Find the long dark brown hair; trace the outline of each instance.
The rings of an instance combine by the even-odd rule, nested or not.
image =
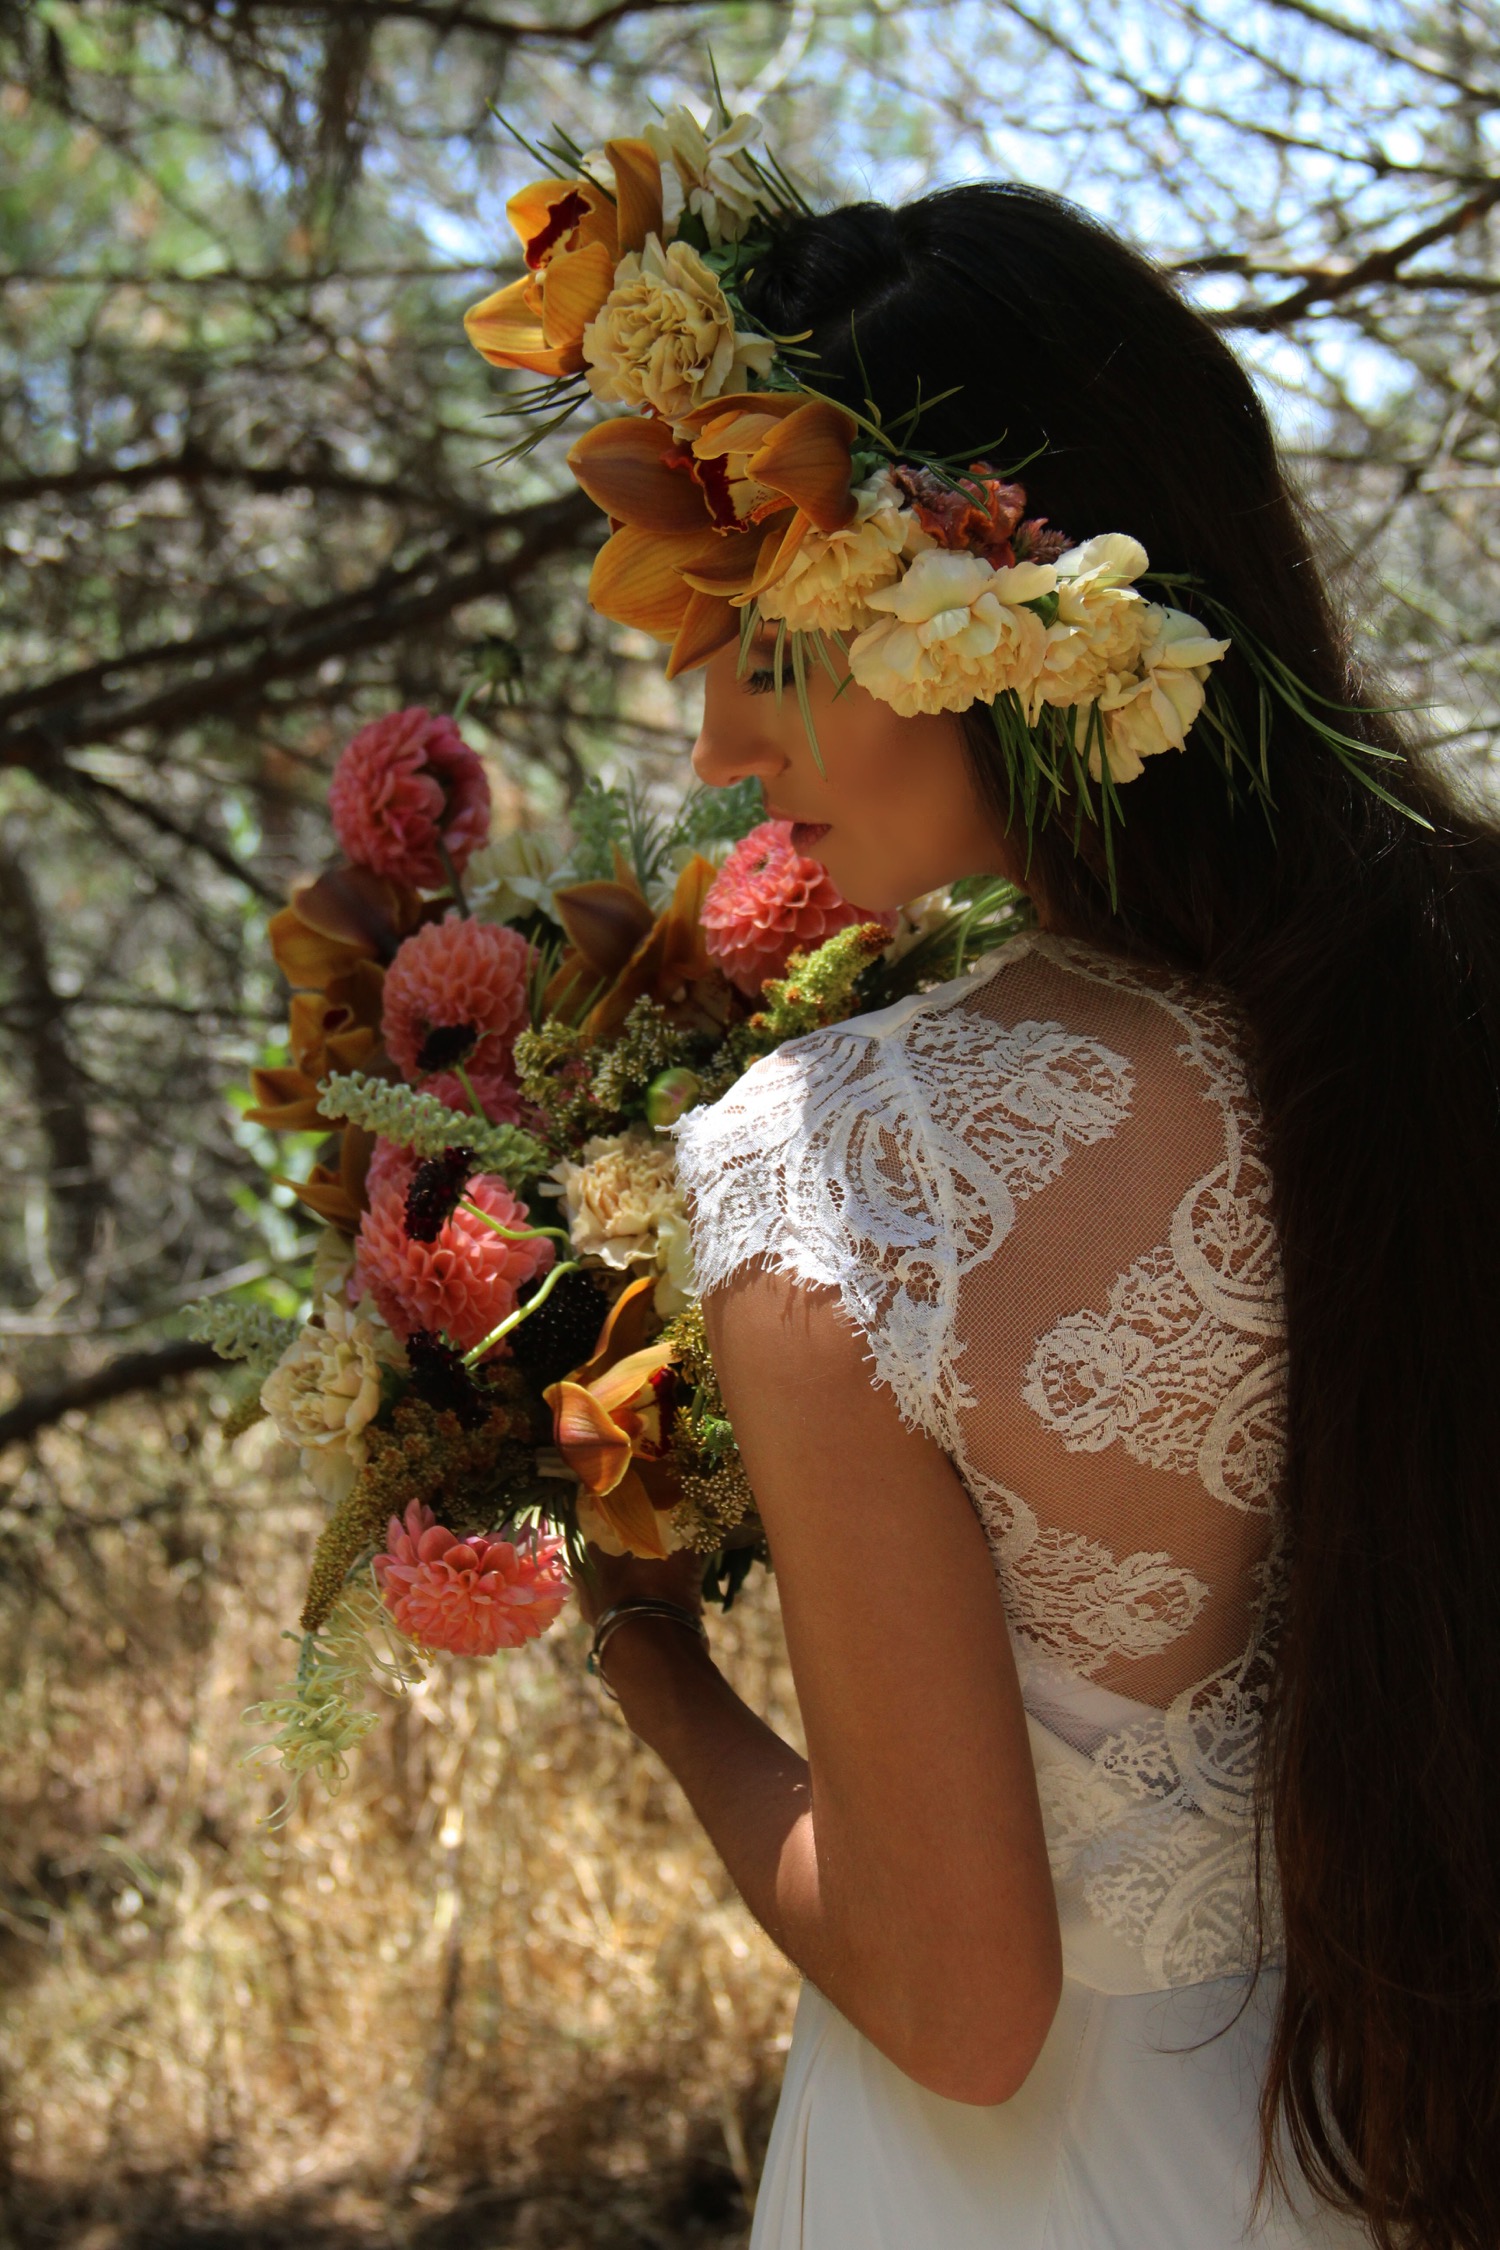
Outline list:
[[[1496,2250],[1500,2242],[1500,1343],[1500,834],[1415,753],[1384,773],[1425,829],[1360,786],[1308,728],[1278,708],[1268,749],[1273,816],[1231,793],[1204,743],[1157,758],[1123,794],[1112,902],[1096,834],[1055,819],[1035,836],[1032,873],[1054,924],[1100,944],[1218,980],[1240,1003],[1269,1140],[1285,1278],[1290,1433],[1283,1499],[1290,1578],[1263,1741],[1259,1810],[1263,1886],[1277,1884],[1285,1961],[1262,2101],[1262,2186],[1287,2183],[1286,2154],[1322,2198],[1361,2217],[1381,2250]],[[920,425],[924,450],[1020,461],[1033,508],[1078,540],[1111,529],[1136,535],[1159,568],[1193,573],[1317,694],[1341,705],[1378,699],[1357,673],[1251,381],[1226,345],[1149,263],[1066,202],[1028,188],[984,184],[947,190],[898,210],[863,204],[798,223],[744,290],[751,313],[782,335],[810,330],[818,386],[860,407],[868,387],[887,417],[959,385]],[[964,718],[974,774],[1003,826],[1010,801],[987,712]],[[1248,740],[1257,739],[1255,682],[1232,653],[1221,670]],[[1406,749],[1390,719],[1368,714],[1348,726],[1371,745]]]

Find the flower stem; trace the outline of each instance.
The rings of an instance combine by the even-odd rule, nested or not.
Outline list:
[[[435,841],[437,853],[450,886],[458,910],[462,918],[471,918],[471,913],[455,866],[448,850],[439,836]]]
[[[489,1121],[475,1090],[467,1069],[463,1062],[454,1064],[454,1072],[464,1089],[474,1113],[485,1123]]]
[[[467,1196],[460,1199],[459,1208],[478,1219],[491,1229],[509,1241],[523,1241],[547,1237],[552,1237],[564,1243],[571,1243],[571,1237],[567,1231],[559,1227],[529,1227],[519,1230],[509,1229]]]
[[[580,1261],[565,1261],[554,1265],[540,1289],[525,1303],[499,1323],[495,1329],[465,1355],[462,1363],[466,1369],[477,1365],[493,1347],[544,1303],[559,1279],[566,1274],[580,1269]]]

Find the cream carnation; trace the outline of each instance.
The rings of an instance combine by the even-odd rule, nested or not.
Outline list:
[[[783,621],[794,631],[840,632],[869,626],[875,616],[868,597],[898,577],[902,558],[933,546],[888,471],[880,470],[854,491],[856,514],[847,526],[826,534],[809,531],[783,574],[760,594],[758,604],[762,617]]]
[[[614,285],[595,319],[584,329],[582,343],[588,383],[597,398],[655,412],[672,423],[725,392],[744,388],[748,374],[767,375],[777,349],[772,339],[737,331],[719,280],[689,243],[677,241],[664,247],[653,234],[642,252],[626,254],[615,268]]]
[[[647,124],[643,136],[663,167],[664,207],[669,225],[686,210],[700,218],[712,246],[739,240],[749,230],[761,202],[761,187],[745,158],[765,133],[763,121],[752,113],[741,114],[710,135],[685,106],[668,109],[660,124]]]
[[[334,1506],[347,1495],[367,1457],[366,1429],[381,1406],[381,1370],[402,1364],[402,1349],[367,1299],[354,1309],[332,1294],[322,1297],[313,1322],[303,1329],[262,1385],[260,1400],[284,1439],[298,1447],[302,1469],[324,1500]]]
[[[1118,783],[1138,777],[1144,759],[1172,748],[1183,749],[1188,732],[1203,707],[1208,669],[1226,653],[1231,643],[1207,635],[1200,621],[1182,612],[1154,604],[1144,604],[1145,641],[1139,658],[1139,675],[1114,681],[1099,698],[1110,776]],[[1099,779],[1100,759],[1097,740],[1089,755],[1090,770]],[[1084,714],[1075,723],[1081,742]]]
[[[665,1318],[685,1308],[692,1285],[692,1264],[685,1206],[671,1146],[638,1131],[626,1135],[588,1140],[582,1151],[582,1162],[560,1161],[543,1189],[561,1200],[567,1213],[572,1248],[579,1256],[590,1256],[615,1269],[641,1268],[658,1274],[654,1304]]]
[[[1140,543],[1123,534],[1105,534],[1066,552],[1056,563],[1057,618],[1048,631],[1042,661],[1028,701],[1031,718],[1042,704],[1083,707],[1101,698],[1115,679],[1137,673],[1142,640],[1149,636],[1145,621],[1148,606],[1131,582],[1148,568],[1148,556]]]
[[[996,568],[976,557],[934,548],[917,555],[899,581],[868,596],[871,609],[889,613],[861,632],[850,649],[850,669],[858,684],[903,715],[964,710],[976,701],[992,701],[1008,688],[1027,697],[1045,650],[1046,630],[1036,612],[1023,606],[1054,590],[1055,572],[1051,566],[1026,563]]]

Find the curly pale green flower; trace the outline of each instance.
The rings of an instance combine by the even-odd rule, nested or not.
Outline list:
[[[304,1641],[296,1679],[274,1695],[249,1707],[244,1715],[248,1722],[274,1730],[247,1754],[247,1761],[274,1750],[292,1785],[271,1816],[271,1825],[279,1825],[289,1815],[303,1780],[310,1774],[320,1779],[331,1794],[335,1794],[349,1773],[348,1756],[376,1723],[376,1713],[354,1708],[346,1690],[368,1678],[368,1666],[359,1663],[347,1647],[334,1652],[309,1635]]]
[[[493,1124],[449,1107],[427,1092],[354,1073],[329,1075],[317,1088],[323,1114],[343,1118],[424,1157],[438,1156],[458,1145],[472,1149],[478,1170],[501,1177],[516,1193],[547,1169],[549,1155],[533,1135],[509,1124]]]
[[[301,1332],[301,1322],[278,1317],[259,1304],[207,1298],[192,1303],[185,1309],[190,1337],[209,1344],[221,1359],[246,1361],[257,1380],[264,1380]]]

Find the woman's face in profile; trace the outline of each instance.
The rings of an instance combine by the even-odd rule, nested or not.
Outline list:
[[[775,629],[757,635],[742,674],[737,643],[722,649],[706,664],[704,715],[692,762],[700,781],[719,788],[751,776],[762,782],[768,816],[797,823],[796,847],[825,866],[844,898],[871,909],[889,909],[966,875],[1015,873],[1019,855],[995,825],[973,786],[959,720],[950,714],[903,717],[850,681],[839,687],[819,663],[809,664],[807,685],[823,772],[809,742],[788,658],[780,697],[774,683]],[[830,643],[830,653],[842,677],[842,657]]]

